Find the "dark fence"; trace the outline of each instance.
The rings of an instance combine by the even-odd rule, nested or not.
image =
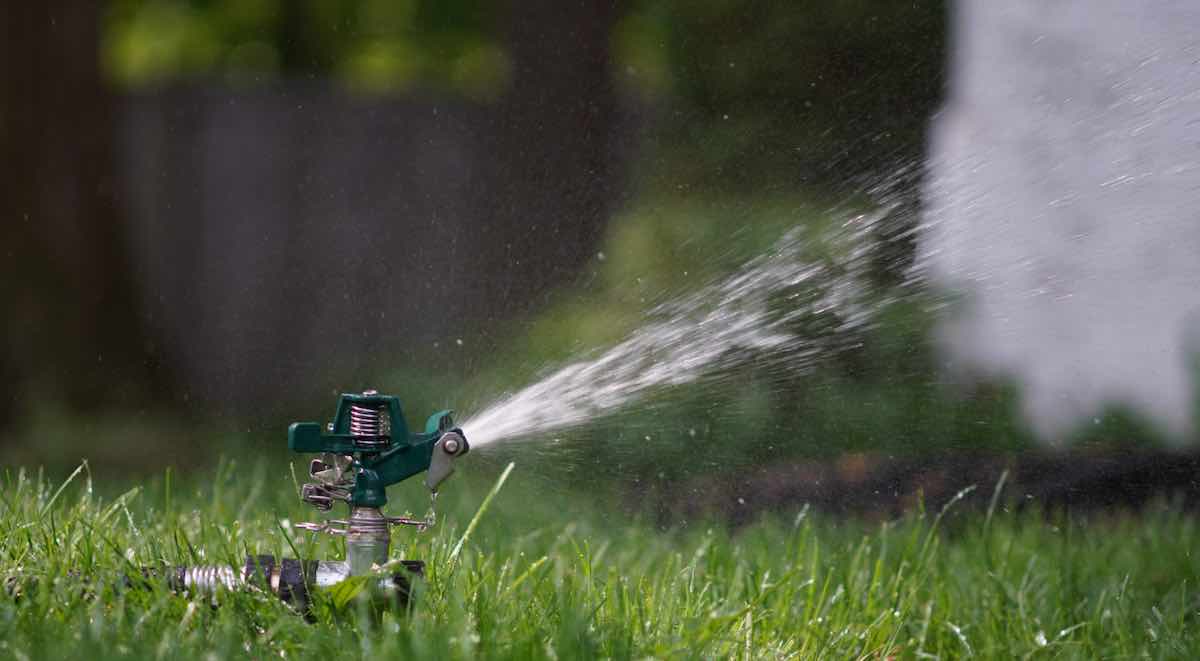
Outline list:
[[[503,103],[487,107],[460,101],[355,96],[331,84],[297,82],[271,88],[186,87],[124,99],[121,142],[122,179],[139,285],[156,351],[176,370],[190,398],[243,414],[284,388],[291,398],[360,385],[354,376],[462,350],[457,341],[488,342],[487,329],[499,319],[535,304],[549,283],[567,280],[593,255],[605,220],[620,197],[623,156],[633,123],[612,110],[597,118],[593,108],[568,109],[547,118],[505,116]],[[556,184],[539,188],[538,177]]]

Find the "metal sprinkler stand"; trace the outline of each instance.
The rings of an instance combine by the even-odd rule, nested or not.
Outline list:
[[[301,608],[307,608],[309,595],[313,588],[328,588],[350,577],[371,574],[388,563],[391,525],[408,525],[423,530],[435,524],[432,501],[436,499],[438,486],[454,471],[454,461],[470,450],[462,431],[453,426],[450,410],[429,416],[423,433],[409,433],[398,398],[367,390],[360,394],[341,394],[334,419],[325,429],[313,422],[295,422],[288,428],[288,448],[299,453],[323,453],[323,457],[312,461],[308,472],[315,481],[304,485],[300,497],[320,511],[329,511],[337,500],[349,505],[349,518],[316,523],[300,523],[297,528],[345,536],[347,553],[345,561],[304,561],[267,555],[248,557],[241,573],[230,567],[183,567],[177,569],[169,582],[177,589],[206,592],[256,585]],[[385,488],[425,471],[424,483],[431,493],[431,509],[425,519],[390,517],[381,512],[387,501]],[[400,561],[403,570],[380,580],[378,588],[395,595],[402,604],[408,601],[410,575],[423,576],[424,562]]]

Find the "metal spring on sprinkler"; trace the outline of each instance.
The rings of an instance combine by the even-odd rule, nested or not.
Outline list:
[[[350,432],[355,438],[356,445],[371,449],[387,447],[388,442],[385,436],[380,409],[356,404],[350,404]]]

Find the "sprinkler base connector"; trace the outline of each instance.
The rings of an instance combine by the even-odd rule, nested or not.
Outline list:
[[[115,586],[119,589],[146,589],[164,582],[170,591],[195,597],[211,597],[215,606],[218,595],[226,591],[256,590],[271,593],[312,621],[312,598],[317,592],[333,588],[354,575],[346,561],[297,560],[292,558],[276,558],[272,555],[248,556],[242,569],[221,565],[157,568],[147,567],[134,574],[126,574],[118,579]],[[392,564],[401,568],[389,574],[380,574],[364,585],[377,606],[402,612],[409,607],[414,581],[424,577],[425,564],[421,561],[403,560]],[[35,576],[16,576],[5,577],[2,589],[12,598],[20,600],[29,590],[35,590],[40,582]],[[77,581],[86,594],[93,594],[96,587],[94,581],[85,575],[73,572],[68,577]]]
[[[348,561],[299,560],[291,558],[276,559],[273,555],[248,556],[241,572],[227,566],[178,567],[173,570],[168,579],[169,585],[173,590],[195,594],[215,594],[223,590],[235,590],[253,587],[268,591],[298,610],[307,612],[311,604],[311,595],[317,590],[332,588],[352,576],[363,575],[362,571],[355,572]],[[394,605],[401,610],[406,609],[411,597],[413,579],[424,577],[424,561],[404,560],[398,563],[404,569],[378,579],[376,587],[380,592],[394,597]]]

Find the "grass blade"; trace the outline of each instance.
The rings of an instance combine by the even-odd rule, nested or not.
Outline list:
[[[515,466],[515,462],[510,462],[482,502],[480,506],[468,525],[462,536],[458,541],[451,552],[449,559],[452,567],[453,567],[464,545],[471,535],[480,520],[489,507],[492,500],[497,494],[504,484]]]
[[[84,470],[87,465],[87,461],[85,459],[58,488],[53,495],[40,509],[39,513],[44,514],[49,510],[64,491]]]

